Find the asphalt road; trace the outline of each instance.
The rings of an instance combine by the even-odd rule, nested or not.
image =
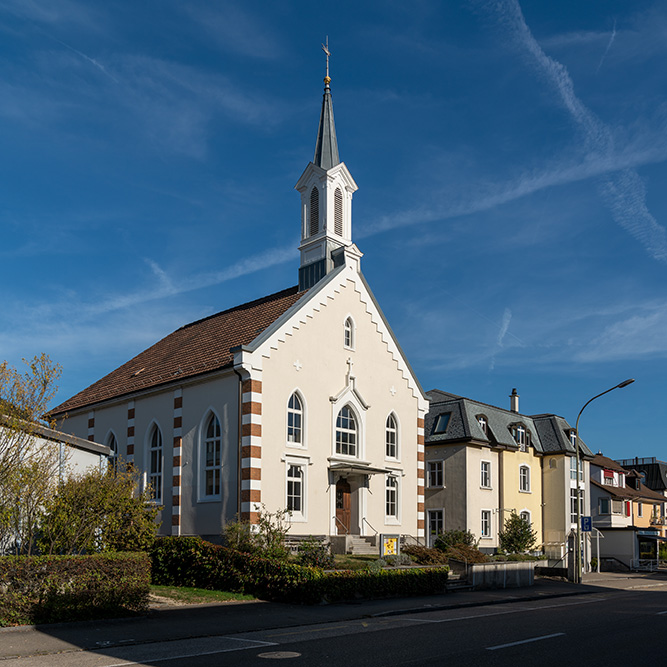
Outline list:
[[[517,666],[610,665],[641,660],[653,664],[664,664],[665,638],[667,634],[667,590],[604,590],[594,594],[455,609],[370,617],[362,619],[310,624],[229,634],[221,629],[220,634],[191,638],[176,638],[128,646],[119,645],[90,650],[69,650],[2,660],[1,667],[118,667],[129,665],[152,665],[158,667],[201,667],[233,665],[266,665],[267,660],[283,660],[287,663],[306,665],[378,666],[395,665]]]

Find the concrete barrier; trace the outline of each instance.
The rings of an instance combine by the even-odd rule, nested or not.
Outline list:
[[[540,561],[515,561],[480,563],[466,563],[455,562],[450,558],[450,566],[454,572],[465,570],[466,581],[476,590],[495,588],[512,588],[525,587],[534,585],[534,576],[535,566]]]

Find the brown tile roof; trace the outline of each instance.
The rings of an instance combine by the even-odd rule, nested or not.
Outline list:
[[[628,487],[616,487],[599,483],[591,478],[590,483],[608,493],[613,497],[621,499],[635,500],[636,501],[645,500],[651,502],[664,502],[665,498],[660,494],[650,489],[640,482],[638,490]]]
[[[233,360],[230,348],[241,345],[247,345],[286,311],[303,295],[296,286],[285,290],[213,315],[180,328],[93,384],[50,411],[50,416],[59,416],[66,412],[131,393],[165,384],[180,378],[185,378],[220,369],[231,364]]]

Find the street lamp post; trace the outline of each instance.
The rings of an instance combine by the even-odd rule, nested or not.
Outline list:
[[[575,429],[576,440],[575,444],[576,466],[576,539],[575,566],[575,583],[580,583],[582,578],[582,555],[581,526],[581,503],[580,474],[580,452],[578,426],[581,415],[586,407],[594,400],[616,389],[625,387],[633,383],[635,379],[628,379],[593,397],[586,402],[579,412],[576,420]]]

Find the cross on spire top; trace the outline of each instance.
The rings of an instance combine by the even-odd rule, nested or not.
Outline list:
[[[326,55],[326,76],[324,80],[327,85],[329,84],[331,80],[329,74],[329,59],[331,55],[328,46],[328,35],[326,38],[326,42],[322,45],[322,49]]]

